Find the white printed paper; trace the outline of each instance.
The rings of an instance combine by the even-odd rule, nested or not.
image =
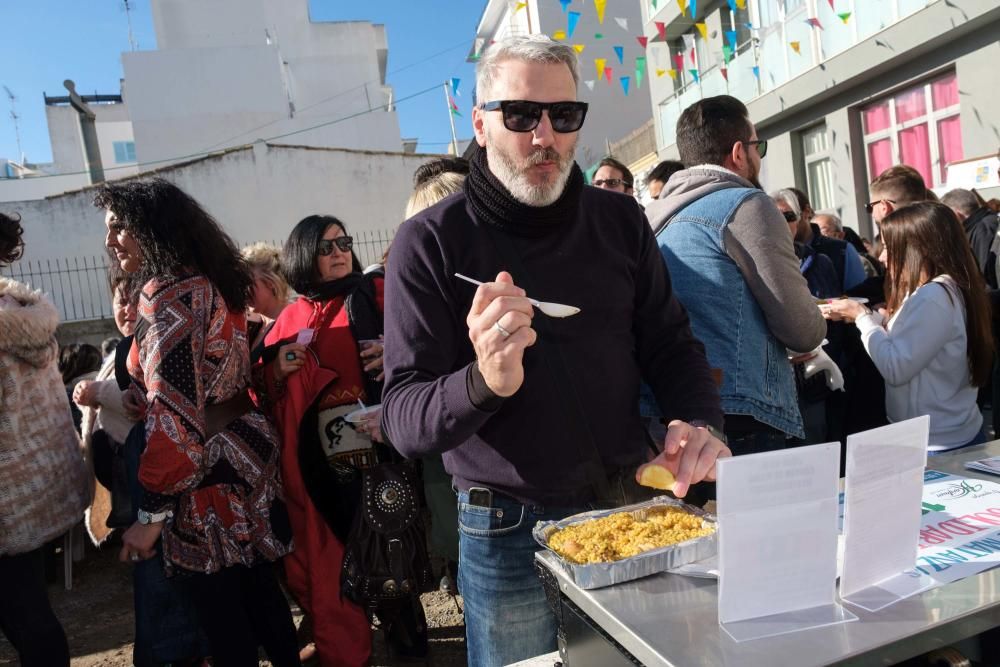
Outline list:
[[[315,331],[311,328],[302,328],[298,333],[296,339],[296,343],[303,345],[308,345],[312,340]]]
[[[718,462],[719,584],[719,623],[731,623],[753,618],[770,617],[792,611],[836,605],[837,534],[839,443],[829,443],[725,459]]]
[[[923,493],[923,473],[926,462],[930,417],[924,416],[849,436],[847,440],[847,459],[845,479],[845,510],[844,519],[845,553],[839,594],[843,600],[873,611],[933,586],[933,582],[925,577],[903,575],[904,571],[912,569],[921,525],[920,500]]]

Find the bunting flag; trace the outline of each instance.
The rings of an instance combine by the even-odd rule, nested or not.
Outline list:
[[[613,49],[618,59],[620,64],[623,64],[623,46],[614,46]]]
[[[569,4],[571,4],[572,0],[559,0],[560,3],[565,14],[567,12]]]
[[[661,41],[666,41],[666,23],[658,21],[654,23],[658,33],[658,35]]]
[[[627,18],[615,17],[616,22],[624,31],[628,32],[628,23]]]
[[[696,19],[697,7],[697,0],[689,0],[688,5],[688,9],[690,13],[692,19]]]
[[[668,72],[672,79],[676,81],[678,74],[678,70],[676,69],[669,69]]]
[[[695,61],[695,56],[694,35],[690,34],[684,34],[682,37],[685,46],[685,50],[687,51],[693,65]]]
[[[644,56],[636,57],[636,71],[635,76],[637,89],[641,87],[641,84],[646,72],[646,59]]]
[[[720,72],[728,84],[728,69],[725,67],[720,67]]]
[[[680,52],[674,55],[674,60],[677,70],[683,70],[683,56]]]
[[[708,39],[708,33],[707,24],[703,22],[694,23],[704,41]]]
[[[651,0],[651,4],[653,9],[656,10],[657,8],[657,0]]]
[[[685,9],[686,11],[687,4],[685,0],[676,0],[682,17],[685,13]]]
[[[638,42],[643,49],[647,48],[648,38],[645,36],[639,36],[636,38]]]
[[[515,8],[514,12],[515,14],[522,9],[523,9],[527,6],[527,2],[518,2],[515,4]]]
[[[594,0],[594,5],[597,13],[599,24],[603,24],[605,11],[607,0]]]
[[[452,77],[451,82],[452,94],[455,96],[459,95],[458,89],[460,82],[459,78]]]
[[[727,0],[730,8],[731,12],[735,13],[737,11],[736,0]]]
[[[606,58],[595,58],[594,61],[597,74],[597,78],[601,78],[603,74],[606,64]]]
[[[603,34],[599,33],[595,33],[594,38],[598,40],[603,39]]]
[[[561,41],[566,39],[566,34],[565,30],[560,29],[552,32],[552,39],[557,41]]]
[[[581,16],[580,12],[572,11],[568,12],[567,25],[568,35],[571,39],[577,26],[579,20]]]
[[[699,83],[700,79],[699,73],[697,69],[691,69],[689,70],[693,78],[695,83]]]
[[[728,40],[729,44],[733,51],[735,51],[737,47],[737,37],[738,39],[737,31],[733,30],[728,30],[724,32],[727,40]]]
[[[619,78],[625,95],[628,96],[629,90],[629,83],[630,77],[624,76]]]
[[[733,49],[727,44],[723,44],[723,54],[724,62],[728,65],[731,60],[733,59],[734,55]]]
[[[760,77],[760,68],[759,66],[755,66],[751,68],[754,76],[758,81],[759,83]]]
[[[838,16],[842,21],[846,26],[851,15],[852,15],[851,12],[845,12],[843,13],[839,13]]]
[[[574,44],[572,45],[577,54],[578,54],[582,53],[586,45],[582,44]]]
[[[655,71],[657,78],[659,78],[663,76],[666,72],[666,70],[660,69],[656,69]]]
[[[745,10],[746,8],[746,0],[736,0],[737,7],[741,10]]]
[[[593,91],[595,82],[594,80],[585,80],[584,82],[587,87],[590,91]]]
[[[801,55],[801,51],[800,50],[801,46],[799,41],[791,41],[789,44],[792,49],[796,54]]]
[[[823,27],[818,18],[810,17],[805,20],[806,23],[815,28],[819,28],[819,29],[823,30]]]
[[[450,111],[453,115],[461,117],[461,114],[458,107],[453,98],[449,96],[448,102],[449,100]]]
[[[613,72],[613,69],[610,67],[605,67],[604,71],[604,75],[607,81],[610,83]]]
[[[832,11],[836,12],[834,4],[835,0],[828,0],[829,5]]]

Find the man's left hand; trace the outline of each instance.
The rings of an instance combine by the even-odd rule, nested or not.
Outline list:
[[[716,463],[718,459],[732,456],[730,449],[722,442],[710,434],[707,429],[693,426],[681,420],[674,420],[669,423],[665,441],[664,451],[650,462],[664,466],[674,474],[675,481],[672,493],[679,498],[683,498],[693,483],[716,480]],[[641,466],[636,473],[637,482],[642,470]]]
[[[132,563],[151,558],[156,554],[154,547],[157,540],[160,536],[163,528],[163,522],[152,523],[147,525],[136,522],[121,536],[123,544],[119,556],[119,560],[124,563]]]

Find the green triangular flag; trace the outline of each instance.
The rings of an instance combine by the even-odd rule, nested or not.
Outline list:
[[[640,88],[646,69],[646,57],[640,56],[636,58],[636,89]]]

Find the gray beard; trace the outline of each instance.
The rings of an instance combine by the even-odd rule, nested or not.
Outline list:
[[[500,150],[491,140],[487,131],[487,152],[489,168],[500,182],[506,187],[517,201],[529,206],[540,207],[551,205],[559,198],[564,190],[572,168],[575,151],[575,143],[564,157],[553,149],[539,149],[520,165],[516,159]],[[531,166],[546,160],[555,161],[558,165],[558,173],[547,183],[537,184],[531,183],[525,171]]]

